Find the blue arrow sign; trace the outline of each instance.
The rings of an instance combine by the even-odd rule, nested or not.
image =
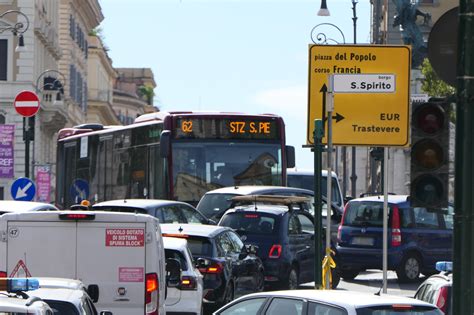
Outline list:
[[[16,200],[27,201],[31,201],[34,199],[36,192],[36,188],[34,182],[30,179],[25,177],[21,177],[14,181],[11,187],[11,194],[13,199]]]
[[[74,202],[79,203],[83,200],[87,200],[89,196],[89,186],[88,182],[82,179],[76,179],[73,183],[70,188],[70,195],[74,201]]]

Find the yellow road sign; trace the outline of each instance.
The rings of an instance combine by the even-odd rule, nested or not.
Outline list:
[[[409,142],[409,100],[411,52],[409,46],[353,45],[311,45],[309,49],[309,82],[307,134],[307,144],[313,144],[314,119],[323,119],[323,101],[328,95],[324,92],[329,86],[330,75],[337,75],[337,85],[343,93],[334,93],[334,100],[332,140],[334,145],[396,146],[407,146]],[[328,143],[325,137],[322,142]],[[345,74],[349,76],[338,76]]]

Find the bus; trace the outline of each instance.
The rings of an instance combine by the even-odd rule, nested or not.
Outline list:
[[[56,204],[61,208],[67,208],[83,200],[88,200],[92,203],[108,200],[129,198],[168,199],[183,201],[196,205],[202,195],[208,191],[222,187],[240,185],[286,185],[286,168],[295,166],[295,151],[293,146],[286,146],[284,120],[279,116],[271,114],[252,115],[241,113],[176,111],[174,112],[158,112],[142,115],[136,118],[134,124],[123,126],[104,126],[100,124],[86,124],[60,130],[58,134],[57,151],[56,188]]]

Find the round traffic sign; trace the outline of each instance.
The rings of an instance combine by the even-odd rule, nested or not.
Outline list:
[[[14,106],[18,114],[19,114],[25,117],[30,117],[35,115],[38,111],[40,106],[40,102],[38,96],[34,92],[28,91],[22,91],[16,95],[14,102]]]

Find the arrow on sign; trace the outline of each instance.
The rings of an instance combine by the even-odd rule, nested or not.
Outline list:
[[[321,93],[322,91],[322,112],[323,130],[325,129],[324,124],[327,118],[326,117],[326,99],[327,87],[324,83],[320,90]]]
[[[333,118],[336,122],[336,123],[344,119],[345,117],[342,115],[338,113],[337,112],[335,116],[332,116],[332,120]],[[326,117],[325,120],[327,119]]]
[[[17,199],[22,198],[27,196],[26,191],[32,186],[32,182],[28,182],[23,188],[21,187],[18,188],[15,199]]]

